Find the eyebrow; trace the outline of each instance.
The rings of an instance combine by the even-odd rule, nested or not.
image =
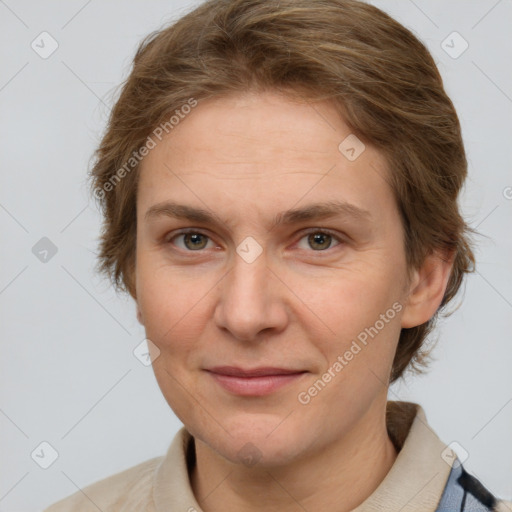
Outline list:
[[[271,226],[272,230],[276,225],[291,225],[306,221],[326,219],[341,216],[358,221],[368,221],[372,217],[369,211],[349,203],[341,201],[330,201],[328,202],[310,204],[300,208],[295,208],[280,212],[274,217]],[[195,222],[214,225],[227,225],[217,214],[208,210],[178,203],[170,201],[166,201],[152,206],[146,211],[145,216],[146,221],[163,216]]]

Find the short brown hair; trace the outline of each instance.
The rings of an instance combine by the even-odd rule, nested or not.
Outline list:
[[[456,295],[465,274],[474,270],[474,258],[468,236],[471,231],[460,215],[457,198],[467,173],[467,164],[459,121],[453,104],[445,92],[441,76],[429,51],[408,29],[374,6],[354,0],[209,0],[168,27],[148,36],[139,46],[131,72],[111,113],[106,131],[97,151],[90,175],[93,194],[98,201],[104,216],[97,269],[111,278],[116,290],[127,291],[136,299],[134,282],[136,235],[137,161],[130,170],[126,164],[145,143],[154,129],[187,102],[253,90],[272,90],[305,97],[309,100],[330,100],[337,106],[344,120],[357,137],[381,150],[389,167],[390,181],[402,219],[408,268],[418,268],[428,254],[437,249],[447,250],[455,254],[453,269],[440,309],[431,320],[417,327],[402,330],[390,377],[390,383],[401,377],[409,365],[414,372],[422,372],[429,354],[424,343],[440,310]]]

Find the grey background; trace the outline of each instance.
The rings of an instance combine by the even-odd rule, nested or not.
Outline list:
[[[85,181],[87,165],[103,129],[114,89],[127,74],[137,43],[148,33],[189,10],[190,1],[28,1],[0,0],[0,225],[1,231],[0,316],[1,361],[0,416],[2,462],[0,472],[0,512],[38,510],[92,482],[164,453],[180,425],[162,396],[150,367],[145,367],[131,352],[145,338],[130,298],[119,297],[93,271],[100,217],[93,202],[89,204]],[[439,323],[440,340],[434,353],[437,360],[428,374],[391,387],[388,398],[415,401],[424,406],[430,424],[445,443],[455,441],[470,454],[464,465],[497,496],[512,499],[512,303],[511,244],[512,179],[509,156],[512,132],[512,45],[509,36],[512,19],[511,0],[461,1],[382,0],[373,2],[414,31],[432,52],[460,116],[470,165],[470,177],[462,200],[467,219],[484,234],[478,248],[478,272],[468,280],[464,302],[452,317]],[[41,31],[48,31],[60,46],[49,58],[43,60],[30,46]],[[48,469],[42,469],[30,456],[43,440],[51,444],[60,455]],[[440,45],[455,30],[469,43],[469,48],[455,60]],[[45,236],[57,247],[57,254],[42,263],[31,250]]]

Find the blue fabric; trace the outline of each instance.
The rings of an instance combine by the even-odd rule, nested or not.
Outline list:
[[[498,501],[475,477],[466,472],[458,458],[456,457],[436,512],[490,512],[494,511]]]

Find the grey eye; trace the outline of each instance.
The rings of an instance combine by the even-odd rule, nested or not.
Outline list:
[[[189,233],[183,233],[178,235],[173,239],[176,240],[182,238],[183,242],[183,246],[177,245],[181,248],[188,250],[195,251],[200,250],[205,248],[210,240],[207,236],[201,233],[197,232],[193,232]]]
[[[331,248],[333,241],[337,243],[336,238],[331,234],[320,231],[316,231],[308,234],[303,237],[299,243],[299,248],[306,249],[310,248],[316,251],[323,251],[327,249]],[[302,240],[306,240],[307,247],[301,246]]]

